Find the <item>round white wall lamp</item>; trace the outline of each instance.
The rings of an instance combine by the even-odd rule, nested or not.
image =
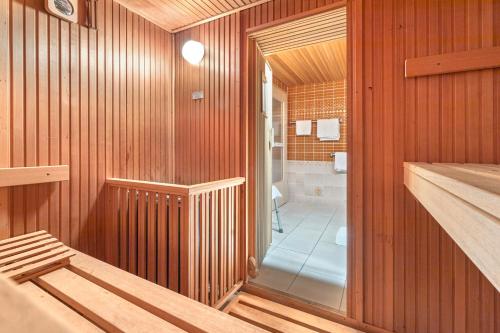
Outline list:
[[[193,40],[189,40],[183,45],[182,50],[182,54],[183,58],[191,64],[195,65],[199,64],[202,60],[204,56],[204,45],[201,43]]]

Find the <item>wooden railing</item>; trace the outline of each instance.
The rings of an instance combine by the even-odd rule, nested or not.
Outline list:
[[[107,179],[107,211],[105,231],[105,251],[107,261],[125,270],[208,305],[217,306],[231,293],[241,285],[244,275],[240,267],[245,259],[241,237],[243,225],[240,211],[244,181],[241,177],[190,186],[119,179]]]

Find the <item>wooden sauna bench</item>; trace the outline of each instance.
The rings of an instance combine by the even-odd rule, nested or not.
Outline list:
[[[212,332],[216,333],[249,332],[264,332],[264,330],[129,273],[65,246],[49,234],[43,231],[0,241],[0,298],[0,331],[15,327],[17,331],[28,331],[30,323],[39,327],[52,327],[44,331],[68,331],[67,327],[76,332],[122,331],[129,332]],[[7,288],[12,284],[5,277],[20,284],[14,288]],[[55,321],[55,326],[61,324],[62,329],[54,329],[51,321]],[[32,302],[34,309],[27,307],[24,301]],[[40,319],[40,313],[48,314]]]
[[[500,165],[486,164],[404,163],[405,173],[404,177],[406,186],[416,198],[421,203],[494,286],[500,292]]]

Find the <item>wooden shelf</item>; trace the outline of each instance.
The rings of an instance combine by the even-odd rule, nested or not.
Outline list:
[[[500,221],[500,165],[468,164],[440,164],[418,163],[404,163],[405,173],[405,184],[410,191],[430,213],[494,286],[500,292]]]
[[[0,168],[0,187],[3,187],[44,183],[55,182],[69,180],[69,165],[58,165],[56,166],[45,166],[29,167],[7,168]]]

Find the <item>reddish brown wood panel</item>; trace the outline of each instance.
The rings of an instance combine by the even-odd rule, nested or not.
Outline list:
[[[109,0],[99,1],[97,5],[97,30],[59,20],[46,14],[42,1],[7,0],[2,2],[0,10],[0,98],[0,167],[15,167],[66,164],[70,165],[70,182],[14,187],[0,192],[0,239],[42,229],[46,230],[72,247],[102,258],[104,253],[104,242],[100,237],[105,218],[103,185],[106,177],[124,177],[147,180],[173,181],[173,168],[172,35]]]
[[[352,161],[354,170],[362,170],[362,193],[353,188],[350,197],[353,210],[355,198],[363,197],[362,213],[356,215],[363,226],[363,279],[364,285],[363,318],[365,322],[399,332],[499,332],[498,314],[500,310],[500,295],[424,209],[403,186],[402,161],[500,163],[499,90],[500,71],[491,69],[408,79],[404,79],[404,63],[406,59],[498,46],[500,27],[498,19],[499,3],[495,1],[445,1],[439,2],[355,1],[360,14],[355,37],[364,41],[353,57],[363,57],[353,78],[363,83],[358,97],[361,101],[358,117],[353,123],[354,129],[363,132],[362,140],[355,143]]]
[[[405,189],[403,182],[403,161],[500,163],[500,70],[494,69],[410,79],[404,79],[404,63],[406,59],[496,46],[500,46],[500,3],[496,1],[399,1],[351,0],[347,2],[350,17],[349,30],[353,39],[349,43],[351,77],[349,81],[351,91],[349,101],[351,108],[349,150],[350,154],[349,195],[350,239],[354,241],[350,254],[350,315],[356,319],[375,326],[398,332],[500,332],[500,295],[439,226]],[[331,1],[275,1],[247,10],[241,14],[242,30],[280,21],[297,13],[328,5]],[[250,179],[247,187],[251,192],[253,184]],[[242,50],[247,49],[243,35]],[[247,84],[242,77],[243,87]]]
[[[240,97],[240,14],[233,14],[212,22],[175,34],[175,77],[175,114],[176,130],[175,135],[176,145],[175,149],[176,161],[176,184],[191,184],[240,176],[242,139]],[[181,57],[182,44],[191,39],[199,41],[205,45],[205,57],[199,65],[191,65]],[[200,100],[192,100],[192,92],[199,90],[204,91],[204,98]]]

